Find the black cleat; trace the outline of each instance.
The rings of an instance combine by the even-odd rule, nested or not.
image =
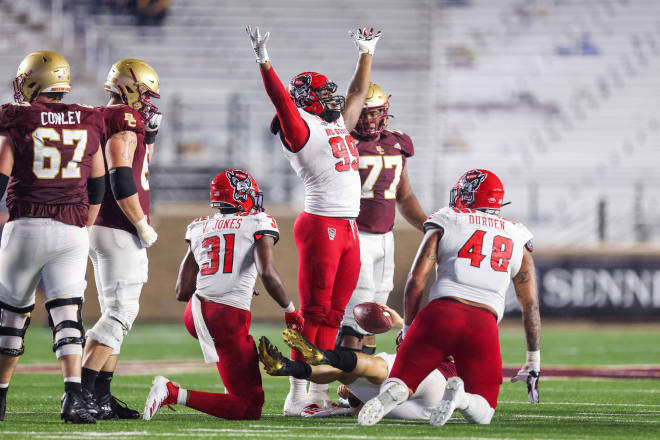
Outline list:
[[[100,419],[101,411],[100,407],[93,393],[88,390],[83,388],[82,393],[82,397],[85,403],[87,410],[96,420]]]
[[[140,417],[140,413],[136,410],[129,408],[126,403],[118,399],[110,393],[96,398],[100,411],[98,419],[105,420],[130,419],[137,419]]]
[[[79,394],[70,391],[63,394],[61,401],[61,417],[65,422],[71,422],[75,424],[92,424],[97,423],[95,419],[90,413],[88,409],[88,402]]]

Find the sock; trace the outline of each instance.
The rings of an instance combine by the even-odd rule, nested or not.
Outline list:
[[[493,416],[495,411],[482,396],[476,394],[466,393],[467,406],[463,409],[458,408],[460,412],[467,422],[475,424],[489,424]]]
[[[287,366],[290,373],[289,375],[295,378],[300,379],[308,379],[311,375],[312,371],[311,367],[308,363],[301,361],[290,361]]]
[[[82,388],[87,390],[94,394],[95,391],[95,382],[100,372],[94,370],[83,367],[82,372],[81,378]]]
[[[95,394],[98,396],[102,396],[110,393],[110,388],[111,382],[113,378],[113,372],[105,371],[100,371],[96,379],[95,386]]]
[[[290,389],[289,394],[291,394],[294,400],[302,400],[307,398],[307,392],[306,388],[307,384],[307,380],[303,379],[299,379],[294,377],[289,377],[290,385]]]
[[[329,400],[329,384],[318,384],[310,381],[309,391],[309,395],[314,399],[315,403],[321,403],[325,401]]]
[[[5,398],[7,394],[9,384],[7,383],[0,383],[0,398]]]
[[[71,392],[79,395],[82,391],[81,377],[71,376],[73,377],[64,377],[64,386],[65,392]]]
[[[178,390],[176,398],[177,402],[175,403],[183,405],[187,405],[188,394],[187,390],[180,387],[178,387]]]
[[[346,372],[352,372],[356,368],[357,362],[357,356],[354,350],[347,349],[341,348],[336,350],[330,351],[324,351],[325,358],[327,359],[331,366],[332,366]]]
[[[450,377],[457,376],[457,372],[455,364],[452,362],[447,362],[447,361],[440,364],[437,369],[441,372],[446,379],[449,379]]]

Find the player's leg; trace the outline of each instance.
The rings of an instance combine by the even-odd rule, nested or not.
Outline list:
[[[373,301],[378,303],[387,304],[389,295],[393,288],[394,266],[394,240],[392,232],[380,235],[379,246],[381,253],[377,255],[379,258],[374,261],[374,292]],[[363,352],[373,355],[376,351],[376,337],[372,334],[368,334],[363,340]]]
[[[359,304],[373,301],[375,288],[374,281],[374,257],[376,258],[379,251],[378,246],[378,239],[374,240],[377,235],[359,232],[359,239],[361,266],[356,287],[352,294],[350,299],[346,306],[340,329],[338,333],[336,345],[346,348],[353,349],[358,351],[362,350],[364,343],[364,337],[369,334],[359,326],[355,320],[353,313],[354,308]]]

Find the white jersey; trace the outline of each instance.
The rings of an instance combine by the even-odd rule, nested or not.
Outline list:
[[[298,107],[299,112],[309,128],[309,137],[304,147],[299,151],[295,153],[283,146],[284,152],[298,176],[302,179],[305,186],[305,211],[312,214],[330,217],[345,217],[354,218],[358,216],[360,208],[361,188],[361,182],[359,172],[359,154],[355,143],[344,125],[343,117],[332,123],[328,123],[318,116],[309,113]]]
[[[439,370],[435,369],[422,381],[413,395],[407,400],[393,409],[392,411],[385,415],[386,418],[409,419],[429,419],[431,410],[438,406],[443,396],[446,383],[445,377]],[[351,384],[347,385],[350,391],[359,399],[363,402],[366,402],[379,394],[381,385],[372,383],[365,378],[359,378]],[[397,355],[383,352],[376,355],[386,361],[388,366],[388,377]]]
[[[461,210],[450,207],[445,207],[431,215],[425,223],[425,227],[440,226],[444,231],[438,248],[437,276],[429,296],[429,301],[448,296],[454,296],[490,306],[496,311],[499,323],[503,315],[506,291],[512,278],[517,275],[521,265],[524,246],[532,239],[532,235],[523,224],[515,223],[502,217],[468,209]]]
[[[257,275],[253,252],[255,242],[266,234],[272,236],[278,241],[279,233],[275,220],[264,212],[253,214],[216,214],[195,219],[187,228],[185,239],[190,243],[190,248],[199,267],[196,282],[196,295],[205,300],[223,304],[249,311],[253,294],[253,290]]]

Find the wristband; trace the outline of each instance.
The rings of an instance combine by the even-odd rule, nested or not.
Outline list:
[[[145,140],[145,144],[149,145],[150,144],[154,144],[158,130],[153,130],[155,131],[146,131],[144,139]]]
[[[540,350],[535,350],[537,351],[527,351],[526,354],[526,364],[531,370],[536,371],[540,371]]]
[[[149,227],[148,221],[147,220],[147,216],[145,216],[140,220],[138,221],[133,224],[137,230],[139,232]]]
[[[283,309],[285,313],[291,313],[295,311],[296,310],[294,305],[291,301],[287,307]]]

